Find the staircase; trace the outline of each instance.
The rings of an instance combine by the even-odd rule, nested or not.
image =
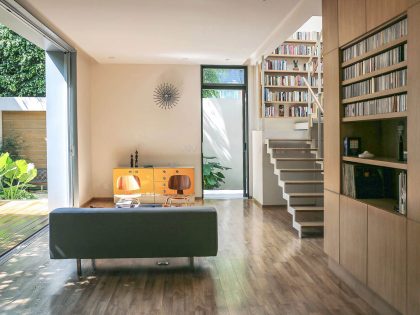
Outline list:
[[[323,106],[322,87],[320,78],[322,74],[321,67],[318,63],[318,59],[311,57],[307,65],[308,73],[308,80],[303,79],[310,93],[308,104],[310,111],[308,126],[308,139],[266,139],[267,152],[270,156],[270,160],[274,167],[274,174],[278,176],[278,183],[283,192],[283,197],[287,202],[287,209],[293,218],[293,226],[298,232],[300,238],[311,235],[322,235],[324,226],[323,159]],[[317,93],[314,92],[311,86],[308,82],[310,76],[318,76],[318,83]],[[320,40],[317,44],[318,56],[322,56]],[[312,64],[312,59],[316,61],[316,65]]]

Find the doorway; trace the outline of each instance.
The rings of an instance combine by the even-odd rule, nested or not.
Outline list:
[[[247,97],[247,68],[242,66],[202,66],[201,70],[202,90],[202,175],[203,198],[210,199],[227,199],[248,197],[248,155],[247,144],[248,140]]]

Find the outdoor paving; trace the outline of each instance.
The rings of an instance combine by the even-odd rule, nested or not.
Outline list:
[[[48,202],[46,198],[30,200],[0,201],[0,256],[23,241],[48,224]]]

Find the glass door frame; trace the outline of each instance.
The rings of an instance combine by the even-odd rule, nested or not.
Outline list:
[[[242,116],[243,156],[243,196],[249,198],[249,134],[248,130],[249,126],[248,109],[248,71],[247,66],[227,65],[201,65],[200,77],[201,83],[201,171],[202,195],[204,199],[204,187],[203,164],[204,157],[203,152],[203,141],[204,137],[203,128],[203,90],[238,90],[242,91]],[[206,83],[203,81],[204,69],[237,69],[244,70],[244,84],[236,83]]]

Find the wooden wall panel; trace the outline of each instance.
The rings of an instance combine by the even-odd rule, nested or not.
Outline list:
[[[46,131],[46,111],[2,111],[2,137],[16,137],[21,144],[19,145],[21,157],[35,164],[35,167],[40,168],[47,168],[47,154]]]
[[[339,39],[339,45],[341,46],[355,39],[360,36],[366,32],[366,13],[365,0],[338,0],[338,17]]]
[[[340,114],[339,91],[339,54],[338,49],[336,49],[324,55],[324,106],[325,110],[324,115],[324,187],[329,190],[340,194],[340,131]]]
[[[342,195],[340,197],[340,264],[352,274],[360,281],[365,284],[367,280],[367,205]]]
[[[407,314],[411,315],[420,314],[420,223],[408,220],[408,224],[407,243],[407,276],[408,281],[407,286]]]
[[[406,11],[408,7],[408,0],[366,0],[366,23],[367,31],[371,30],[399,15]]]
[[[392,213],[370,206],[368,206],[368,265],[367,282],[369,287],[400,312],[405,314],[406,306],[407,262],[407,221],[405,217]]]
[[[327,191],[329,190],[324,190],[324,250],[326,254],[332,258],[337,262],[339,262],[339,230],[340,220],[339,222],[340,214],[340,200],[339,195],[333,192]]]
[[[417,188],[420,187],[420,162],[420,146],[417,144],[420,137],[420,108],[418,101],[420,98],[420,82],[419,78],[420,72],[420,59],[417,57],[420,50],[420,3],[408,9],[408,56],[407,58],[409,71],[408,72],[408,107],[407,130],[407,139],[409,151],[408,160],[408,166],[409,170],[408,175],[408,207],[407,214],[408,218],[420,222],[420,195]]]
[[[418,3],[420,3],[420,0],[408,0],[408,7],[410,7]]]
[[[329,52],[334,49],[338,48],[338,0],[322,0],[322,15],[323,47],[323,53],[325,54]]]

